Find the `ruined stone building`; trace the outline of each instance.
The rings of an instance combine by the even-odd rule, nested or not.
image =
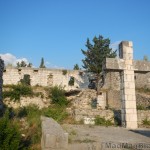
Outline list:
[[[8,67],[4,69],[3,76],[3,83],[4,85],[11,84],[18,84],[22,78],[23,79],[26,75],[29,77],[30,81],[30,85],[33,86],[39,85],[40,86],[50,86],[60,85],[66,89],[64,90],[79,89],[83,89],[88,88],[90,75],[88,72],[81,70],[69,70],[57,69],[37,68],[30,68],[26,67],[18,68]],[[105,83],[102,90],[102,96],[105,100],[106,98],[107,105],[118,108],[120,108],[120,73],[112,70],[106,74]],[[138,88],[147,87],[145,88],[150,88],[150,72],[142,73],[137,71],[134,76],[135,82],[135,87]],[[144,68],[144,64],[147,67],[148,62],[144,61],[136,61],[136,64],[137,68]],[[72,77],[74,80],[74,84],[69,86],[69,82]],[[113,63],[115,62],[111,62],[109,63]]]

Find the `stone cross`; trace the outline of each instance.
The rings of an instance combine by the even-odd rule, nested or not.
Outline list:
[[[3,80],[2,76],[3,76],[4,65],[4,61],[0,58],[0,111],[3,107],[2,96],[2,90]]]
[[[142,61],[134,61],[133,58],[133,45],[131,41],[122,41],[119,45],[119,59],[117,58],[106,58],[106,62],[104,63],[103,68],[104,73],[110,71],[110,72],[114,71],[116,72],[120,72],[121,82],[121,89],[120,87],[121,93],[121,114],[122,126],[127,127],[125,128],[135,129],[138,127],[137,124],[137,116],[136,103],[135,86],[135,82],[134,73],[145,73],[150,72],[150,62]]]

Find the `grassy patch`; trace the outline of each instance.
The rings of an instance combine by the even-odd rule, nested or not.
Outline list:
[[[102,117],[96,116],[95,121],[95,125],[106,126],[110,126],[114,125],[110,119],[108,120],[106,120],[106,119]]]

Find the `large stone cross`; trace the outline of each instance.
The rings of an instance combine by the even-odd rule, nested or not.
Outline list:
[[[119,59],[115,58],[106,58],[106,62],[104,64],[103,68],[104,72],[109,72],[107,71],[113,72],[111,71],[120,72],[121,82],[121,114],[122,126],[127,127],[125,128],[135,129],[138,127],[137,124],[137,115],[136,104],[135,85],[135,80],[134,73],[145,73],[150,72],[150,62],[142,61],[134,61],[133,58],[133,45],[131,41],[124,41],[119,44]]]

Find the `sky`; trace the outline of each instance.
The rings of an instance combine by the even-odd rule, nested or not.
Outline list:
[[[74,65],[77,64],[82,68],[82,60],[84,56],[80,49],[87,50],[85,46],[88,37],[92,42],[93,37],[101,35],[105,38],[109,38],[111,41],[111,46],[114,50],[118,48],[118,44],[122,41],[132,41],[134,50],[134,59],[138,59],[142,60],[144,55],[150,57],[150,0],[0,0],[0,56],[4,59],[5,63],[10,63],[14,65],[18,61],[24,60],[24,61],[32,63],[34,67],[39,67],[42,58],[43,56],[47,68],[60,68],[73,69]]]

